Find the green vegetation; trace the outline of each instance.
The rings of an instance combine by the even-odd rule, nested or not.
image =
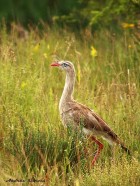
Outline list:
[[[26,38],[19,38],[16,30],[8,34],[4,26],[0,33],[0,137],[1,149],[0,158],[0,182],[3,186],[10,185],[18,185],[19,183],[9,183],[5,181],[11,179],[25,180],[24,185],[34,185],[26,180],[31,179],[46,180],[46,185],[55,186],[65,185],[76,186],[110,186],[108,185],[121,186],[138,186],[140,183],[140,159],[139,155],[140,151],[140,75],[140,46],[136,37],[132,34],[125,32],[120,36],[107,32],[109,31],[103,30],[93,36],[88,29],[85,33],[81,33],[81,38],[78,38],[73,34],[65,30],[57,30],[48,28],[40,35],[36,29],[30,31]],[[50,67],[50,63],[56,58],[70,60],[75,64],[77,75],[77,79],[75,89],[75,99],[85,104],[92,108],[104,118],[125,143],[132,153],[132,157],[128,157],[118,146],[113,151],[106,142],[101,139],[105,146],[98,161],[93,169],[91,162],[97,147],[86,139],[83,135],[73,133],[69,128],[68,130],[63,127],[59,117],[58,104],[64,84],[64,80],[65,74],[55,69]],[[88,152],[85,153],[85,145]],[[42,185],[41,181],[38,185]]]
[[[112,0],[86,0],[88,1],[82,0],[40,0],[42,1],[34,0],[19,0],[15,2],[14,0],[0,0],[0,22],[4,18],[7,24],[11,24],[12,21],[20,23],[27,27],[29,25],[38,24],[41,28],[40,22],[46,22],[50,25],[54,25],[54,23],[62,26],[67,26],[72,29],[90,27],[94,30],[101,29],[104,27],[113,28],[121,28],[116,26],[120,25],[123,22],[125,22],[137,24],[140,16],[140,0],[116,0],[118,1]]]

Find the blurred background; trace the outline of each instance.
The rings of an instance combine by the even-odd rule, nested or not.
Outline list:
[[[34,0],[0,0],[0,22],[6,22],[7,25],[9,25],[13,22],[19,23],[27,27],[30,25],[37,24],[41,27],[42,23],[46,23],[49,25],[55,25],[68,27],[75,30],[81,28],[85,28],[89,27],[94,31],[101,28],[106,27],[110,29],[114,29],[129,28],[138,27],[140,18],[140,0],[116,0],[118,1],[112,0],[40,0],[42,1]]]

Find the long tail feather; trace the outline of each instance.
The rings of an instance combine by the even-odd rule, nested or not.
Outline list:
[[[131,155],[130,150],[122,144],[120,144],[122,149],[129,155]]]

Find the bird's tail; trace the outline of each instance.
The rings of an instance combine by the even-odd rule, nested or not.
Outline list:
[[[131,153],[129,149],[125,146],[123,142],[121,142],[121,141],[118,137],[117,135],[114,135],[112,139],[110,138],[105,137],[107,136],[104,137],[103,135],[103,139],[104,139],[109,143],[110,143],[112,146],[113,142],[117,144],[129,155],[131,155]],[[111,135],[111,137],[112,137],[112,136]]]
[[[131,153],[129,149],[125,146],[123,142],[119,141],[121,140],[117,138],[116,143],[119,144],[122,149],[129,155],[131,155]]]
[[[120,143],[121,148],[129,155],[131,155],[130,150],[122,143]]]
[[[109,136],[109,139],[107,136],[103,136],[103,140],[104,138],[107,142],[108,140],[108,144],[109,142],[112,146],[113,142],[117,144],[129,155],[131,155],[131,152],[130,151],[118,137],[115,133],[111,132],[113,133],[108,133],[112,135]]]

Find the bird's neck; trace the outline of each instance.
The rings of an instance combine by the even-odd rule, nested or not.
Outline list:
[[[65,106],[68,107],[66,106],[67,102],[69,102],[73,100],[72,94],[73,95],[75,80],[75,71],[70,71],[72,72],[67,72],[66,75],[65,84],[62,95],[60,100],[59,105],[60,112],[62,112],[62,110],[65,110]]]

